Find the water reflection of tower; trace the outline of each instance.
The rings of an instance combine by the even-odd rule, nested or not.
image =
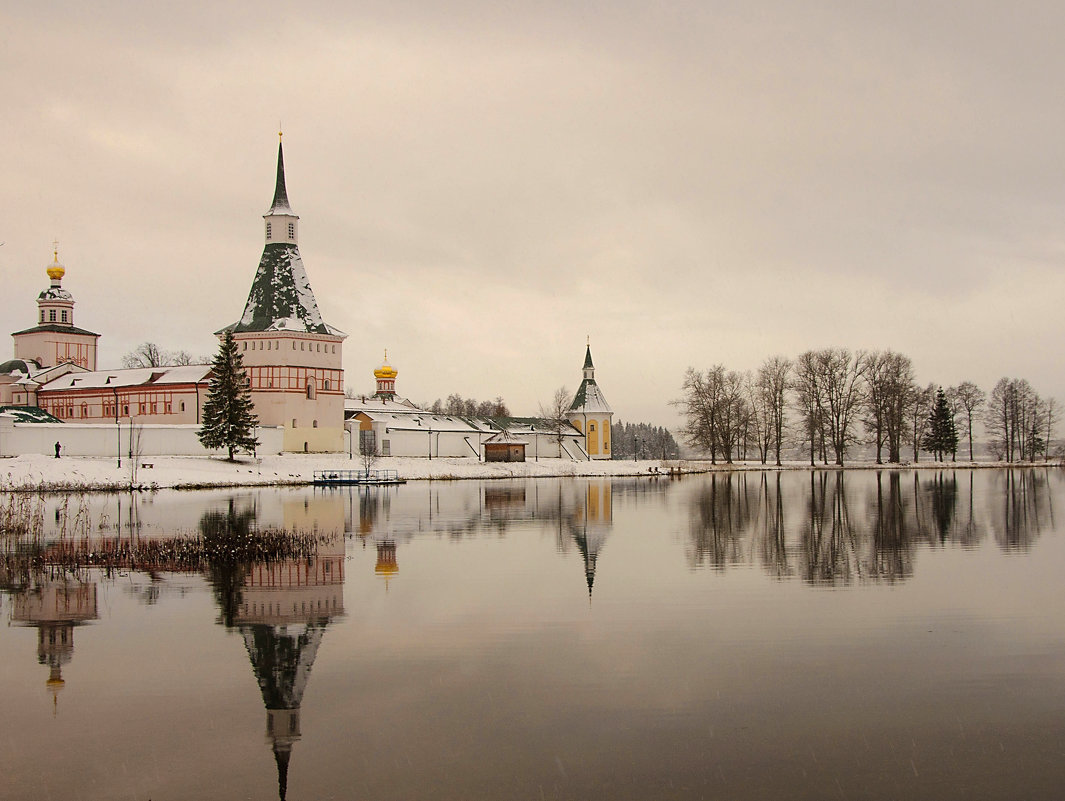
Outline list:
[[[595,577],[597,559],[612,525],[612,484],[608,481],[589,481],[575,509],[571,527],[573,539],[584,560],[585,575],[590,599],[592,594]]]
[[[73,629],[97,618],[97,588],[95,583],[77,581],[66,578],[36,577],[29,588],[15,597],[12,618],[19,625],[36,627],[38,631],[38,659],[40,664],[49,666],[50,670],[46,685],[53,696],[53,707],[57,708],[58,694],[65,686],[61,668],[72,660],[74,648]]]
[[[397,549],[395,540],[390,537],[384,536],[376,540],[377,559],[374,570],[376,576],[383,578],[385,582],[386,592],[390,581],[399,571],[397,559]]]
[[[343,615],[344,547],[342,538],[338,537],[332,544],[320,546],[315,557],[254,565],[247,571],[233,623],[242,634],[260,689],[267,712],[267,739],[274,753],[278,774],[279,799],[286,798],[289,760],[294,743],[301,738],[300,711],[303,696],[326,626],[335,618]]]

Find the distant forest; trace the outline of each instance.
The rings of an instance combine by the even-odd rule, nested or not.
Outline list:
[[[756,371],[735,372],[719,364],[702,371],[690,367],[684,376],[682,396],[672,402],[684,417],[683,437],[690,447],[709,456],[712,462],[754,458],[780,465],[782,452],[799,450],[812,466],[817,463],[842,465],[853,449],[862,448],[879,463],[919,462],[921,453],[938,461],[974,460],[974,427],[982,424],[990,457],[996,461],[1038,461],[1061,456],[1061,449],[1051,445],[1059,411],[1055,398],[1042,398],[1025,379],[1003,378],[988,393],[969,380],[952,387],[916,383],[911,358],[893,351],[851,351],[842,347],[806,351],[794,359],[778,356],[767,358]]]
[[[672,434],[667,429],[644,423],[629,423],[618,421],[611,424],[611,451],[613,460],[634,459],[634,454],[641,459],[669,459],[678,457],[680,449]]]

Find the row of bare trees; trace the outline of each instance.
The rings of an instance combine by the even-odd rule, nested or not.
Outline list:
[[[135,368],[190,365],[195,364],[210,364],[213,357],[207,356],[195,357],[187,350],[168,351],[163,349],[154,342],[144,342],[132,351],[122,357],[123,368]]]
[[[843,464],[849,450],[858,445],[871,447],[877,464],[902,462],[905,448],[915,463],[928,442],[942,443],[942,408],[937,413],[937,385],[918,386],[910,357],[893,351],[856,351],[837,347],[806,351],[793,360],[778,355],[765,360],[755,373],[731,371],[719,363],[702,372],[690,367],[684,377],[682,397],[674,401],[686,420],[682,433],[690,446],[710,455],[711,462],[746,459],[753,450],[764,465],[772,458],[779,466],[783,448],[801,448],[811,464]],[[1042,400],[1026,380],[1002,378],[988,396],[973,381],[942,389],[951,418],[947,426],[959,434],[948,438],[950,459],[956,459],[957,440],[967,440],[969,461],[973,461],[973,424],[984,423],[992,453],[1001,461],[1032,461],[1048,455],[1057,413],[1054,399]],[[941,444],[933,448],[939,458],[946,458]]]

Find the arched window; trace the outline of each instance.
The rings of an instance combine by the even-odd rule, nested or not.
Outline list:
[[[323,389],[327,391],[331,389],[330,380],[325,378],[323,386]]]
[[[313,379],[309,379],[306,388],[306,398],[312,400],[316,399],[316,387]]]
[[[312,422],[312,426],[313,428],[317,428],[318,426],[318,422],[317,420],[313,420]]]

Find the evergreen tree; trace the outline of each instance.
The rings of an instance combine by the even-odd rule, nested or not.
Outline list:
[[[953,415],[943,389],[939,388],[936,394],[936,399],[932,410],[929,416],[929,426],[921,444],[924,449],[935,454],[937,461],[943,461],[944,454],[949,453],[953,454],[957,451],[958,437]]]
[[[249,382],[231,330],[227,329],[213,363],[207,398],[204,405],[203,420],[199,438],[206,449],[227,448],[229,460],[233,461],[235,450],[253,451],[258,442],[252,432],[258,421],[249,392]]]

